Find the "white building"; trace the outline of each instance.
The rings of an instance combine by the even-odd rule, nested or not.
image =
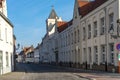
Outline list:
[[[83,69],[100,70],[107,71],[111,71],[115,70],[117,73],[120,68],[120,66],[118,63],[118,52],[116,49],[116,44],[119,43],[120,39],[120,38],[115,38],[111,37],[110,33],[111,31],[110,32],[111,28],[113,31],[112,35],[116,35],[117,33],[117,26],[119,26],[116,21],[119,19],[120,19],[120,0],[96,0],[91,2],[87,0],[75,0],[74,11],[73,15],[73,19],[69,22],[60,21],[58,20],[57,22],[56,18],[50,19],[48,17],[47,24],[47,34],[46,32],[47,37],[44,38],[43,41],[42,49],[45,50],[48,55],[47,54],[47,58],[50,62],[54,61],[52,62],[60,63],[60,65],[79,68]]]
[[[14,65],[13,62],[14,64],[13,55],[13,48],[14,50],[13,46],[14,48],[13,43],[13,26],[7,17],[7,9],[6,0],[0,0],[0,75],[3,74],[10,72],[14,69],[14,67],[13,69]]]

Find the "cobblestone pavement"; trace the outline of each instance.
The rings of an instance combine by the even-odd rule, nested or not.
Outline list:
[[[77,75],[72,72],[68,70],[63,68],[59,68],[54,66],[45,65],[33,64],[17,64],[17,71],[15,72],[10,73],[0,76],[0,80],[89,80],[89,79],[81,77],[82,76]]]

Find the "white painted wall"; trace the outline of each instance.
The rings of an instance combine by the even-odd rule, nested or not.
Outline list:
[[[1,33],[0,46],[0,51],[2,51],[3,57],[3,62],[2,66],[3,64],[2,69],[2,74],[4,74],[13,71],[10,69],[12,69],[11,65],[11,61],[13,61],[13,27],[12,29],[11,25],[9,25],[0,15],[0,23]],[[6,52],[8,52],[8,61],[9,65],[7,67],[6,64]]]

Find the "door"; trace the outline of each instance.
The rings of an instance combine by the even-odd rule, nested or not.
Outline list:
[[[118,69],[119,71],[118,72],[120,73],[120,60],[118,63]]]

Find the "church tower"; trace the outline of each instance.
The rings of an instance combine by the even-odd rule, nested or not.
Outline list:
[[[59,17],[57,15],[53,7],[52,9],[47,20],[46,21],[46,28],[47,32],[49,32],[51,28],[55,23],[57,21],[61,21],[63,20]]]
[[[0,10],[7,18],[7,7],[6,0],[0,0]]]

